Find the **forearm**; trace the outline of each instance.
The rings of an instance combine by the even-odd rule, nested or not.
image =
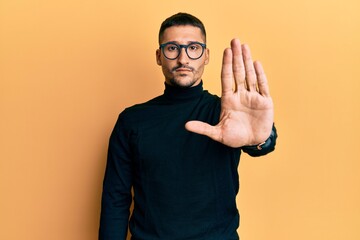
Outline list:
[[[112,193],[103,192],[101,214],[100,221],[99,236],[99,240],[125,240],[127,236],[128,225],[128,221],[130,212],[129,210],[131,203],[131,195],[125,195],[120,199],[114,202],[114,197]]]

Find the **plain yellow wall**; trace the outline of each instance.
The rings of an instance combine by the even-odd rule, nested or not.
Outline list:
[[[277,150],[272,154],[257,160],[243,155],[240,166],[241,182],[238,204],[241,214],[241,240],[270,240],[337,239],[360,240],[360,126],[360,2],[356,0],[279,0],[167,1],[73,0],[51,1],[29,0],[1,0],[0,8],[0,239],[13,240],[97,240],[101,190],[109,135],[119,113],[127,106],[150,99],[163,92],[163,76],[155,61],[158,28],[165,18],[180,11],[192,13],[202,19],[207,28],[210,60],[203,79],[205,87],[215,94],[220,94],[220,69],[223,49],[228,46],[231,38],[236,37],[249,44],[255,58],[261,60],[267,73],[275,106],[275,119],[279,132]]]

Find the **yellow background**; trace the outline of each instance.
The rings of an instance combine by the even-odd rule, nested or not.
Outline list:
[[[68,0],[56,1],[34,0],[1,0],[0,6],[0,240],[97,240],[101,192],[108,140],[118,114],[127,106],[147,100],[163,92],[163,76],[155,61],[158,28],[165,18],[180,11],[186,11],[199,17],[206,24],[211,63],[205,68],[204,87],[216,94],[220,93],[220,72],[222,53],[234,36],[250,45],[254,58],[261,60],[268,76],[275,107],[275,120],[279,133],[277,150],[269,156],[254,159],[243,155],[240,163],[241,185],[238,203],[241,214],[241,240],[360,239],[360,106],[360,2],[356,0],[274,0],[172,1]]]

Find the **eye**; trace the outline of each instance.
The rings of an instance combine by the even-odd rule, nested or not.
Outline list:
[[[178,47],[175,45],[168,45],[166,49],[168,49],[166,50],[171,52],[174,51],[178,51]]]
[[[188,50],[193,51],[197,51],[202,48],[201,47],[199,44],[198,44],[192,44],[188,46]]]

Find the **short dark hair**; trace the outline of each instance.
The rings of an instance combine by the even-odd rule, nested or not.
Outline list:
[[[198,27],[203,35],[206,43],[206,32],[204,24],[197,18],[191,14],[179,12],[180,13],[178,13],[167,18],[161,25],[158,38],[159,43],[161,43],[160,40],[162,37],[165,30],[170,27],[175,26],[183,26],[188,25],[196,27]]]

